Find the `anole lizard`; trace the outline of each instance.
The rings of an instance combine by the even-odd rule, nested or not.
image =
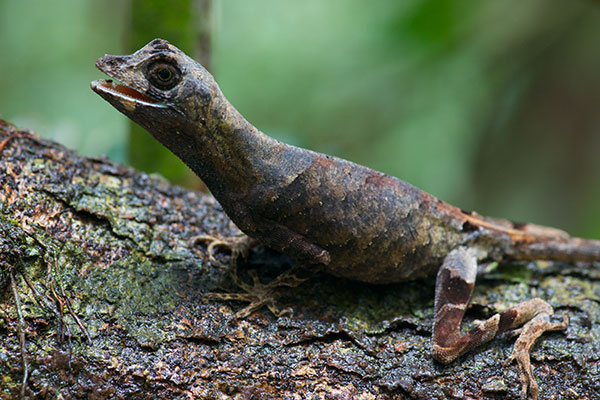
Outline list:
[[[191,168],[205,183],[234,223],[250,237],[303,263],[314,264],[337,276],[373,283],[390,283],[437,275],[434,308],[435,312],[431,353],[436,360],[446,364],[501,333],[519,328],[520,334],[510,358],[518,362],[523,396],[538,399],[538,388],[530,366],[529,351],[535,340],[545,331],[566,329],[567,321],[551,322],[552,306],[538,298],[528,300],[493,316],[465,334],[460,334],[460,325],[474,286],[478,262],[511,260],[551,260],[571,262],[600,262],[600,241],[573,238],[556,229],[489,218],[454,207],[398,179],[342,159],[285,144],[265,135],[243,118],[224,96],[212,76],[199,64],[165,40],[155,39],[134,54],[126,56],[105,55],[96,61],[97,68],[123,83],[101,80],[92,82],[91,88],[121,112],[143,127]]]

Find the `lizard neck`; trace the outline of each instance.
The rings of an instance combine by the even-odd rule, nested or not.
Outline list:
[[[276,154],[280,153],[280,149],[287,146],[264,134],[243,118],[222,94],[214,99],[211,109],[211,117],[201,122],[192,123],[186,127],[186,135],[192,140],[179,142],[178,149],[172,149],[204,182],[220,202],[234,201],[245,196],[251,189],[265,180],[270,172],[269,166],[276,162]]]

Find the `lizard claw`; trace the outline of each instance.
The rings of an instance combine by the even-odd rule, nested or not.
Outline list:
[[[237,272],[237,261],[240,257],[246,258],[249,250],[257,245],[258,241],[245,235],[241,236],[224,238],[210,235],[199,235],[194,237],[190,241],[192,245],[202,242],[208,242],[207,251],[210,262],[214,264],[218,263],[215,254],[217,248],[225,248],[231,250],[231,261],[229,273],[235,285],[244,291],[240,293],[206,293],[203,297],[211,299],[241,301],[249,303],[248,305],[235,313],[232,319],[240,319],[246,317],[259,308],[266,306],[275,316],[279,317],[288,314],[292,316],[293,312],[291,308],[280,309],[275,302],[281,295],[280,287],[296,287],[311,277],[301,277],[295,274],[299,268],[294,268],[280,275],[272,281],[266,284],[261,282],[255,270],[247,271],[252,283],[245,282],[240,279]]]
[[[311,277],[309,276],[298,276],[297,273],[300,268],[295,267],[285,272],[267,284],[262,283],[254,270],[248,272],[253,282],[250,284],[242,281],[237,274],[237,268],[235,264],[231,270],[231,276],[234,283],[244,292],[240,293],[209,293],[205,294],[205,298],[224,300],[243,301],[250,304],[238,311],[233,315],[233,319],[240,319],[246,317],[259,308],[265,306],[277,317],[285,315],[293,315],[293,311],[290,307],[282,309],[277,306],[276,301],[280,296],[282,287],[296,287]]]
[[[245,235],[237,237],[231,237],[223,238],[218,236],[206,235],[198,235],[189,240],[193,246],[200,242],[208,242],[207,251],[210,262],[217,265],[217,261],[215,257],[215,252],[217,248],[225,248],[231,251],[232,264],[239,258],[246,258],[250,249],[259,243],[255,240]]]

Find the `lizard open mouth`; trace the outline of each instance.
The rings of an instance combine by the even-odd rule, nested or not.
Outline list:
[[[119,83],[115,83],[112,79],[105,79],[101,80],[96,80],[91,83],[91,89],[100,94],[118,98],[121,100],[128,100],[135,103],[145,103],[146,105],[161,106],[157,101],[142,93],[128,86]]]

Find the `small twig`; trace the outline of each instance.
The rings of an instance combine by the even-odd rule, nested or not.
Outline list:
[[[64,299],[70,314],[73,318],[83,334],[87,337],[88,343],[92,342],[91,338],[87,330],[77,315],[73,310],[71,302],[69,298],[65,293],[62,284],[59,284],[63,298]]]
[[[60,328],[60,342],[64,344],[65,334],[65,328],[69,337],[71,334],[69,327],[65,324],[64,319],[64,303],[56,292],[56,282],[52,267],[52,262],[48,260],[48,253],[46,249],[46,254],[45,260],[47,265],[45,281],[46,289],[49,290],[51,299],[56,305],[59,314],[58,316],[58,320]],[[56,265],[56,260],[53,264]],[[55,258],[56,256],[54,251]]]
[[[46,284],[46,288],[50,291],[51,296],[50,297],[57,307],[59,315],[58,320],[60,327],[60,342],[63,343],[64,341],[66,324],[64,322],[64,305],[63,303],[57,294],[55,290],[54,279],[50,281],[47,276]],[[68,331],[68,326],[67,329]]]
[[[71,332],[68,326],[64,322],[64,305],[66,304],[69,313],[73,318],[81,331],[86,337],[89,343],[91,343],[91,336],[80,319],[74,311],[72,304],[68,296],[67,296],[61,283],[57,283],[53,273],[51,262],[46,262],[47,266],[45,283],[46,289],[50,291],[51,296],[49,297],[39,292],[25,274],[22,275],[26,283],[33,292],[35,301],[44,308],[50,310],[59,321],[60,329],[60,341],[63,342],[65,334],[64,335],[65,327],[70,341]],[[48,254],[48,246],[33,235],[30,235],[46,250],[46,254]],[[61,295],[59,296],[55,290],[57,286],[60,288]],[[60,250],[53,254],[56,259],[56,253],[60,253]],[[58,264],[54,259],[54,265]],[[40,302],[43,302],[43,306]]]
[[[18,292],[14,274],[14,271],[11,267],[10,274],[11,282],[11,286],[16,307],[18,318],[18,322],[17,327],[19,332],[19,336],[21,353],[23,373],[23,376],[21,388],[21,399],[25,399],[25,390],[27,385],[28,375],[28,364],[26,355],[25,340],[25,323],[21,309],[20,304]]]
[[[2,152],[8,143],[14,136],[8,136],[7,138],[3,139],[0,143],[0,152]]]
[[[52,312],[55,317],[61,317],[57,310],[55,304],[45,295],[39,292],[27,276],[23,273],[21,273],[22,278],[24,279],[27,285],[32,291],[34,295],[34,299],[41,308],[46,309]]]

